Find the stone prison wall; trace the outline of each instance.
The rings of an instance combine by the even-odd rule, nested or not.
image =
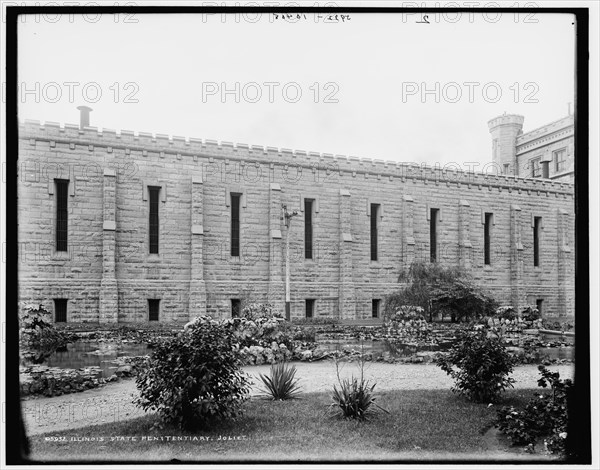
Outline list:
[[[145,322],[149,320],[149,299],[159,299],[159,322],[185,322],[204,312],[219,317],[230,317],[232,298],[272,303],[283,312],[285,296],[285,226],[282,217],[282,204],[298,212],[289,229],[291,302],[291,318],[305,317],[305,299],[314,299],[314,317],[360,319],[372,317],[373,299],[382,299],[399,288],[398,276],[414,262],[430,260],[432,209],[436,209],[437,262],[465,267],[479,284],[503,304],[517,307],[542,301],[544,317],[574,316],[574,200],[572,184],[502,175],[492,175],[395,162],[179,137],[122,131],[27,121],[19,127],[18,191],[19,301],[44,305],[50,311],[54,310],[53,299],[67,299],[67,322]],[[68,250],[57,251],[55,242],[57,230],[56,180],[68,180]],[[150,189],[158,188],[158,253],[150,253],[149,228]],[[231,256],[232,194],[240,194],[239,214],[240,256]],[[312,200],[313,259],[305,259],[305,200]],[[484,229],[487,219],[490,232],[490,264],[484,263]],[[371,232],[374,218],[377,227],[377,260],[371,260]],[[539,264],[534,266],[533,232],[538,223]],[[379,204],[375,217],[370,217],[373,204]]]

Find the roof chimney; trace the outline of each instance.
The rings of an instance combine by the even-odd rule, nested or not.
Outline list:
[[[89,127],[90,123],[90,113],[93,109],[87,106],[78,106],[77,108],[80,112],[80,129],[82,129],[86,127]]]

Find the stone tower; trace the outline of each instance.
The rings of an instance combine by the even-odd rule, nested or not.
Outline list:
[[[516,139],[522,132],[524,117],[520,115],[510,114],[504,114],[488,121],[489,130],[492,135],[492,159],[500,171],[504,174],[519,176],[519,170],[516,159]]]

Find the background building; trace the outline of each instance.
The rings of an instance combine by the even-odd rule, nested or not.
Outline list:
[[[20,301],[41,303],[54,313],[56,321],[103,322],[187,321],[204,312],[225,318],[235,313],[243,300],[269,301],[283,311],[285,295],[285,238],[290,237],[291,317],[335,317],[357,320],[379,315],[385,296],[399,288],[398,275],[417,260],[463,266],[500,302],[517,306],[537,304],[545,318],[574,315],[574,213],[573,186],[563,181],[533,179],[512,174],[488,175],[385,161],[204,140],[92,128],[83,109],[81,126],[27,121],[19,129],[18,233],[20,253],[19,276]],[[540,139],[519,134],[522,117],[505,115],[489,122],[496,144],[495,162],[520,163],[526,144]],[[283,219],[282,205],[297,213],[288,232]]]
[[[497,164],[499,172],[503,174],[534,178],[542,178],[573,183],[574,179],[575,152],[574,145],[574,116],[570,113],[566,117],[550,123],[526,133],[522,132],[524,117],[519,115],[505,114],[489,121],[488,125],[492,136],[493,162]]]

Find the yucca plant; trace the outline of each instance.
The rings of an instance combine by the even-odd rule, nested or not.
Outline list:
[[[353,377],[350,379],[345,379],[341,381],[339,390],[334,384],[333,391],[333,402],[331,405],[335,414],[340,413],[345,418],[350,419],[365,420],[377,410],[381,410],[389,414],[389,412],[377,404],[373,391],[376,385],[375,383],[371,385],[368,380]]]
[[[363,352],[359,359],[360,377],[357,378],[353,375],[351,379],[341,379],[339,374],[340,370],[338,361],[336,358],[336,370],[339,386],[333,385],[333,402],[330,406],[332,415],[340,414],[344,419],[354,419],[362,421],[379,411],[383,411],[389,414],[389,411],[380,406],[376,402],[374,391],[376,383],[371,384],[369,380],[364,379],[365,356]]]
[[[298,384],[298,379],[294,378],[297,370],[295,366],[288,367],[287,363],[283,362],[282,363],[272,364],[270,371],[270,377],[262,374],[258,374],[263,383],[265,388],[261,390],[265,395],[275,400],[285,400],[298,398],[300,392],[300,388]]]

